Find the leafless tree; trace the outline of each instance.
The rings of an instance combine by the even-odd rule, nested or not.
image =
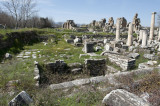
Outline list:
[[[160,26],[160,11],[157,16],[157,24],[159,28]]]
[[[23,27],[26,27],[28,20],[35,12],[37,12],[35,9],[36,5],[35,0],[7,0],[3,2],[3,6],[7,9],[11,16],[12,15],[15,19],[15,28],[16,28],[20,27],[20,23]]]
[[[34,0],[22,0],[23,2],[22,10],[23,14],[23,18],[22,16],[23,20],[23,23],[24,21],[23,26],[24,27],[26,27],[28,21],[31,17],[31,16],[37,12],[37,10],[35,10],[36,4]]]
[[[14,27],[14,23],[15,21],[13,17],[9,15],[5,12],[1,10],[0,11],[0,24],[1,24],[8,27],[13,28]]]

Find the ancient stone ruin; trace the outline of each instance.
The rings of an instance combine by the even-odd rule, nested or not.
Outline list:
[[[5,53],[2,64],[15,60],[21,62],[22,67],[28,65],[23,70],[31,70],[32,77],[31,78],[34,82],[32,86],[35,86],[36,89],[54,91],[54,93],[64,93],[63,97],[74,97],[72,93],[78,92],[83,89],[89,87],[93,90],[100,91],[101,93],[108,92],[102,101],[102,104],[112,106],[151,106],[147,99],[134,95],[138,92],[136,91],[145,80],[146,76],[153,74],[156,76],[159,72],[160,64],[159,60],[160,58],[160,30],[155,29],[155,16],[156,12],[153,12],[151,18],[151,28],[143,27],[141,24],[140,18],[138,18],[138,13],[136,13],[134,17],[132,22],[127,22],[126,17],[117,18],[115,23],[113,17],[110,17],[108,21],[105,18],[99,21],[94,20],[89,24],[85,26],[88,29],[92,29],[85,32],[78,32],[65,29],[73,29],[78,27],[73,20],[68,20],[63,24],[63,28],[56,30],[57,35],[46,35],[42,36],[38,35],[34,32],[24,33],[16,33],[16,32],[6,35],[7,38],[0,36],[0,50],[9,48],[14,49],[22,42],[22,49],[28,48],[26,50],[22,50],[15,55],[9,52]],[[33,101],[24,90],[13,99],[9,103],[10,106],[23,105],[28,105],[33,102]],[[22,82],[18,80],[9,81],[5,86],[6,88],[18,86],[17,82],[18,83]],[[148,89],[144,89],[146,90],[145,94],[152,95],[153,97],[153,92],[147,92]],[[33,41],[38,45],[30,45],[28,47],[28,44]],[[24,74],[20,74],[22,78],[26,73]],[[31,60],[32,64],[27,65]],[[4,66],[0,64],[0,69]],[[18,66],[16,62],[13,65]],[[10,92],[13,96],[15,93]],[[29,71],[23,71],[26,72],[31,72]],[[34,34],[34,36],[30,35]],[[37,48],[39,49],[32,49]],[[16,84],[12,83],[15,82]]]
[[[68,21],[64,23],[62,27],[63,28],[68,29],[72,29],[78,26],[73,22],[75,21],[71,20],[66,20]]]
[[[133,19],[132,25],[133,23],[134,29],[133,30],[135,31],[140,30],[141,26],[140,22],[141,22],[139,17],[138,19],[138,13],[136,13]]]
[[[92,76],[96,76],[105,75],[105,71],[107,70],[106,64],[106,60],[105,59],[101,59],[97,60],[99,59],[95,60],[87,60],[89,59],[85,60],[85,66],[87,74],[88,74]]]
[[[8,105],[11,106],[25,106],[23,105],[27,106],[25,105],[30,105],[33,101],[28,94],[24,91],[21,92],[14,98],[10,101]]]

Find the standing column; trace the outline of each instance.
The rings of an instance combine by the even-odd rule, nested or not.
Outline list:
[[[154,32],[155,19],[155,16],[156,12],[153,12],[152,14],[151,21],[150,34],[149,40],[153,40]]]
[[[133,24],[131,23],[130,22],[128,32],[128,36],[127,45],[130,46],[132,45],[133,35]]]
[[[120,21],[118,17],[116,24],[116,41],[119,41],[120,39]]]
[[[160,29],[159,27],[158,37],[158,41],[160,41]]]
[[[138,42],[141,42],[143,37],[143,30],[140,30],[139,34],[139,38]]]
[[[143,34],[142,43],[142,48],[147,46],[147,37],[148,35],[146,30],[143,30]]]

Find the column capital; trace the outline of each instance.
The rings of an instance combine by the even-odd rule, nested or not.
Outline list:
[[[152,14],[157,14],[157,12],[152,12]]]

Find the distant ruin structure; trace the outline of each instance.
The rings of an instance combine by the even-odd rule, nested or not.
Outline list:
[[[74,27],[78,27],[77,26],[74,22],[73,20],[66,20],[68,21],[64,23],[62,27],[66,29],[73,29]]]
[[[101,19],[101,21],[98,21],[94,20],[88,25],[91,27],[96,27],[103,28],[104,27],[106,23],[106,19],[104,18],[105,19]]]
[[[122,18],[119,18],[120,22],[120,28],[125,28],[127,25],[127,21],[124,17],[120,17]]]
[[[133,27],[133,31],[140,30],[141,26],[140,23],[141,22],[139,17],[138,19],[138,13],[136,13],[133,19],[133,22],[132,22],[134,29]]]

